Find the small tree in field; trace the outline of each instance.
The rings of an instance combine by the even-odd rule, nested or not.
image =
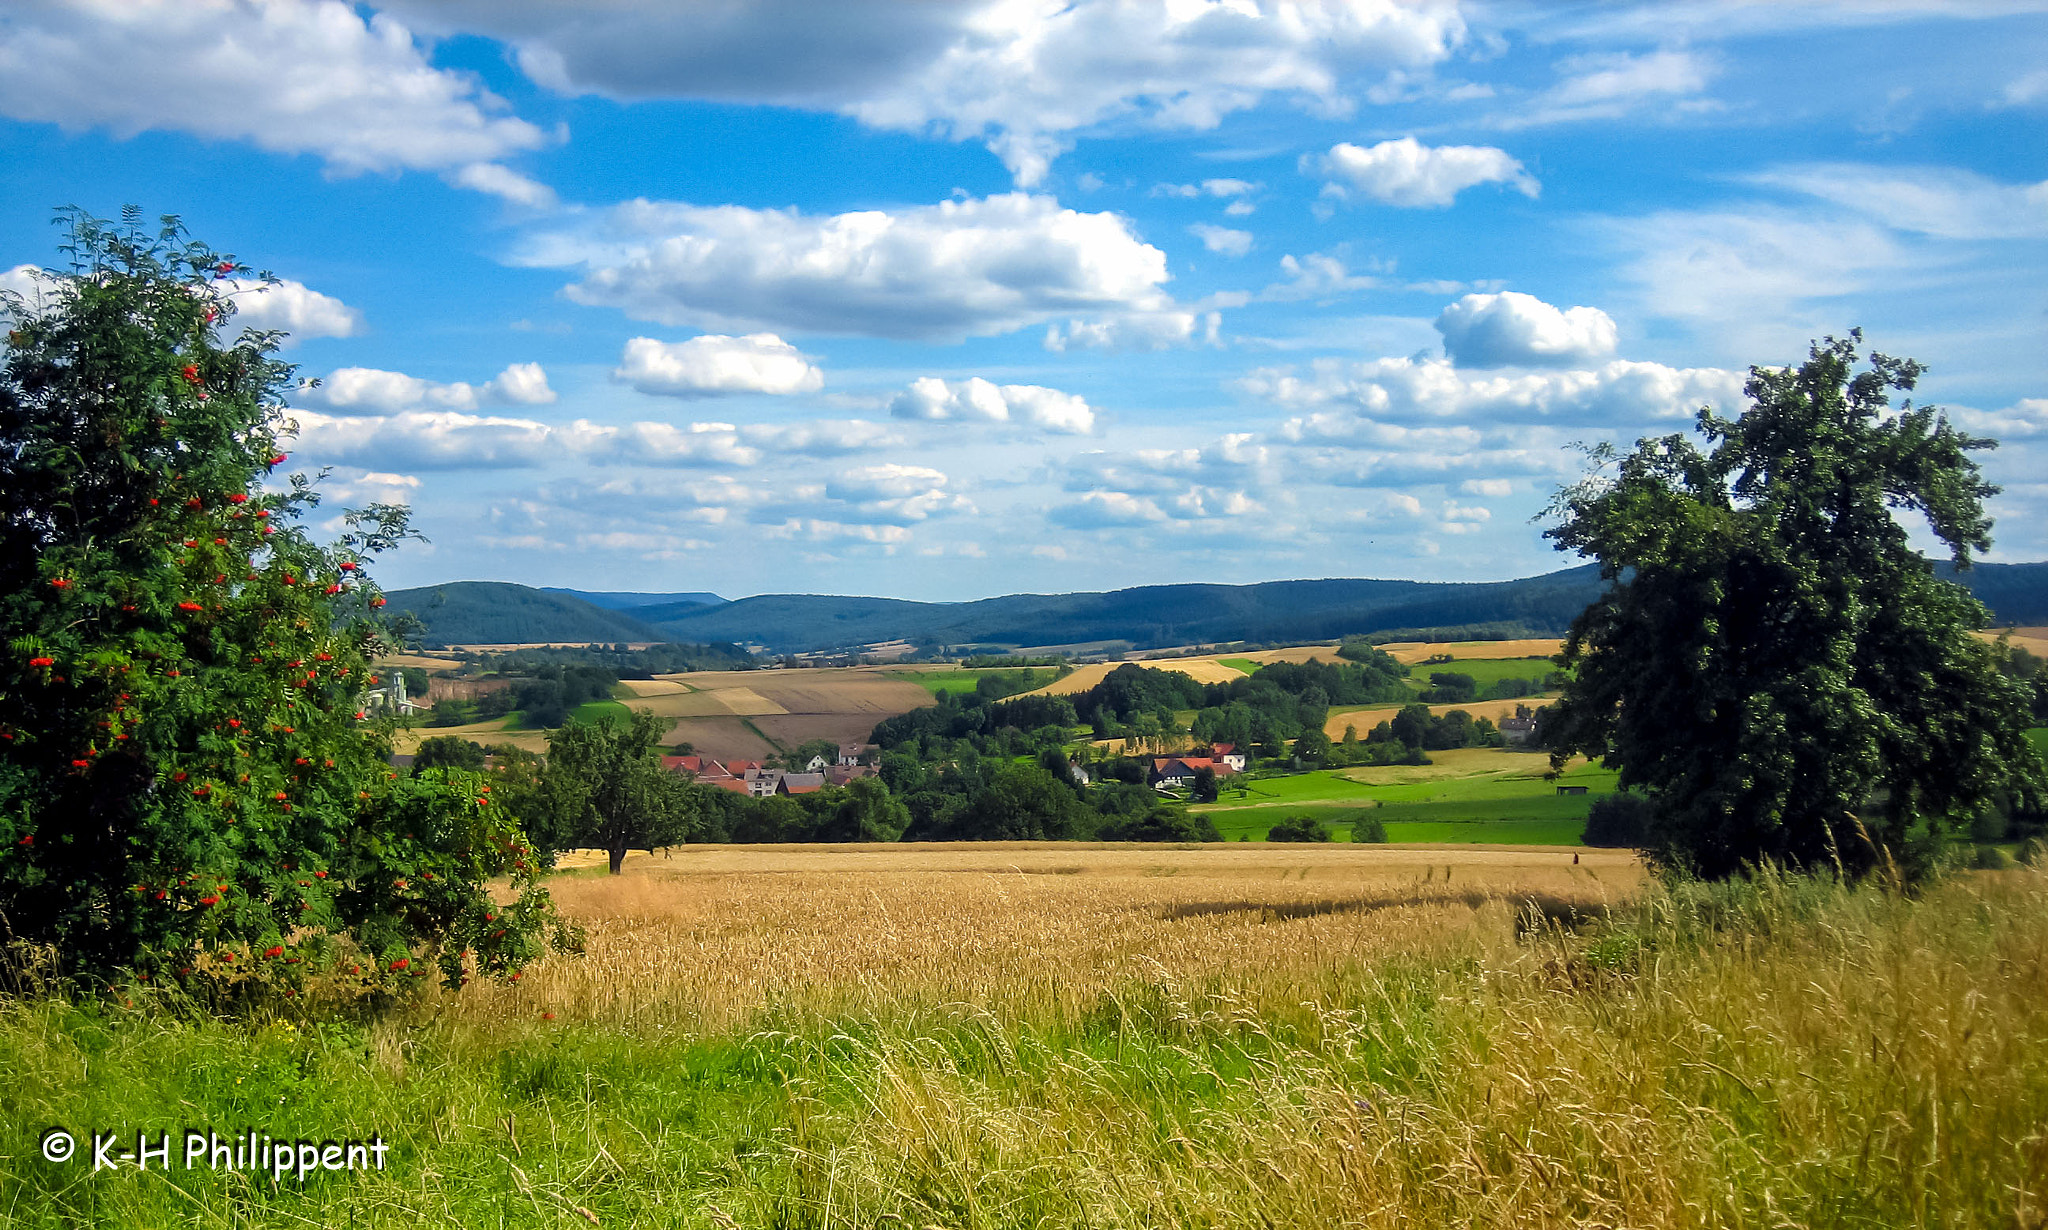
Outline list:
[[[478,971],[508,973],[536,954],[549,911],[520,831],[474,772],[401,777],[390,770],[388,729],[364,698],[381,683],[370,660],[385,649],[368,559],[409,536],[404,508],[377,506],[347,516],[348,531],[330,548],[316,546],[295,522],[318,497],[300,474],[281,492],[265,482],[286,460],[278,445],[290,368],[271,358],[277,335],[245,332],[224,343],[235,306],[219,283],[243,268],[186,237],[172,218],[151,238],[132,211],[118,228],[74,212],[70,219],[70,272],[42,276],[36,304],[13,299],[0,382],[0,864],[0,925],[6,939],[47,946],[72,976],[202,980],[248,970],[288,988],[341,957],[356,974],[387,986],[408,985],[436,966],[451,985]],[[500,906],[485,884],[509,874],[515,903]]]
[[[1860,334],[1819,344],[1798,369],[1751,369],[1749,411],[1732,420],[1701,410],[1698,429],[1714,446],[1704,453],[1682,435],[1642,441],[1626,456],[1598,448],[1595,459],[1619,467],[1560,493],[1550,538],[1598,560],[1609,589],[1575,621],[1558,663],[1575,669],[1542,725],[1556,769],[1574,752],[1602,758],[1650,796],[1648,846],[1668,862],[1718,876],[1764,859],[1923,875],[1946,839],[2007,793],[2024,802],[2039,799],[2043,770],[2024,733],[2030,721],[2023,686],[1997,668],[2004,650],[1972,636],[1989,615],[1963,587],[1937,578],[1893,513],[1918,512],[1959,567],[1990,545],[1982,500],[1993,493],[1967,454],[1993,445],[1958,432],[1931,408],[1889,409],[1887,391],[1913,389],[1920,365],[1875,354],[1857,371]]]
[[[683,778],[662,768],[657,745],[668,729],[668,723],[646,711],[635,711],[629,721],[574,722],[549,734],[549,752],[533,794],[532,821],[536,843],[549,852],[576,847],[593,847],[606,850],[611,874],[618,874],[630,849],[653,849],[686,841],[698,814],[695,796]]]

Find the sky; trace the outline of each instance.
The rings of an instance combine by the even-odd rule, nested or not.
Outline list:
[[[192,234],[278,279],[237,283],[238,323],[291,331],[293,466],[325,474],[316,524],[368,501],[408,502],[424,535],[378,567],[389,589],[473,578],[599,590],[865,594],[932,600],[1182,582],[1334,577],[1493,581],[1577,564],[1542,537],[1550,498],[1585,472],[1581,445],[1687,431],[1699,406],[1739,413],[1748,367],[1798,363],[1814,339],[1860,327],[1873,348],[1929,365],[1916,396],[2000,447],[1976,456],[1996,484],[1993,562],[2048,560],[2048,0],[1598,3],[1314,0],[582,0],[18,0],[0,10],[0,288],[59,262],[56,208],[178,214]]]

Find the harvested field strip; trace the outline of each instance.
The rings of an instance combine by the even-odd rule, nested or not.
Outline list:
[[[1455,659],[1478,659],[1548,657],[1560,652],[1563,643],[1561,639],[1547,638],[1533,638],[1497,641],[1431,642],[1398,642],[1378,646],[1398,661],[1414,665],[1439,654],[1448,654]]]
[[[1360,738],[1364,738],[1378,722],[1390,720],[1402,706],[1397,704],[1378,705],[1332,712],[1326,721],[1325,732],[1333,741],[1342,739],[1346,726],[1355,726]],[[1486,717],[1497,723],[1504,717],[1514,717],[1518,705],[1526,705],[1533,709],[1543,703],[1542,697],[1525,698],[1432,705],[1428,707],[1434,716],[1457,710],[1465,711],[1474,718]]]
[[[672,680],[650,679],[648,680],[623,680],[618,686],[637,697],[646,698],[687,694],[692,690],[686,685]]]
[[[1169,670],[1184,674],[1204,683],[1227,682],[1244,677],[1242,672],[1207,658],[1143,660],[1135,664],[1150,669]],[[1096,663],[1078,667],[1069,675],[1026,695],[1074,695],[1092,688],[1124,663]]]

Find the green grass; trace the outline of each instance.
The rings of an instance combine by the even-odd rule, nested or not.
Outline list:
[[[893,671],[883,672],[886,677],[914,683],[934,694],[940,691],[973,692],[982,677],[990,676],[1014,678],[1035,671],[1040,672],[1045,682],[1049,682],[1055,672],[1052,668],[1004,667],[923,671]]]
[[[580,704],[568,714],[567,724],[588,724],[630,721],[632,711],[624,704],[616,700],[595,700]]]
[[[1387,825],[1389,842],[1458,842],[1578,845],[1592,800],[1615,789],[1615,772],[1583,763],[1564,772],[1555,783],[1530,776],[1450,778],[1394,785],[1365,785],[1336,776],[1336,771],[1322,770],[1294,776],[1243,781],[1247,793],[1225,788],[1217,804],[1195,808],[1207,814],[1228,841],[1247,835],[1258,841],[1280,819],[1307,814],[1347,833],[1361,806],[1373,806],[1373,815]],[[1587,785],[1588,795],[1567,796],[1556,794],[1558,785]],[[1541,758],[1532,758],[1531,772],[1540,772]]]
[[[12,1133],[0,1161],[0,1222],[27,1230],[193,1226],[478,1227],[1094,1227],[1111,1230],[1362,1225],[1988,1227],[2037,1225],[2048,1101],[2048,1008],[2038,981],[2048,942],[2048,890],[2036,872],[1962,878],[1913,897],[1792,877],[1649,890],[1580,927],[1519,928],[1510,903],[1440,910],[1425,940],[1392,953],[1315,918],[1219,914],[1214,925],[1266,950],[1227,973],[1187,979],[1163,966],[1076,1001],[921,1003],[910,990],[856,1013],[770,1007],[735,1028],[700,1029],[652,1004],[589,1021],[470,1020],[457,1010],[356,1020],[216,1019],[176,1004],[13,997],[0,1004],[0,1114]],[[393,1144],[385,1172],[315,1174],[303,1185],[178,1166],[185,1128],[317,1139],[382,1137]],[[172,1167],[91,1173],[89,1144],[69,1166],[42,1161],[35,1141],[49,1127],[174,1133]]]
[[[1234,657],[1216,659],[1220,664],[1242,672],[1248,675],[1253,673],[1262,665],[1248,658]]]
[[[1458,660],[1442,664],[1411,664],[1411,682],[1423,687],[1428,687],[1431,672],[1457,673],[1472,676],[1483,695],[1486,688],[1498,680],[1509,678],[1528,678],[1539,686],[1546,675],[1557,668],[1548,658],[1486,659]]]
[[[2048,727],[2034,727],[2026,733],[2038,752],[2044,756],[2048,756]]]

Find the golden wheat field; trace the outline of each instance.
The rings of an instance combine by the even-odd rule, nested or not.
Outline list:
[[[1335,969],[1406,955],[1440,953],[1503,929],[1522,905],[1602,907],[1633,893],[1644,873],[1628,852],[1504,847],[1178,847],[1020,842],[948,846],[691,846],[630,858],[621,877],[602,876],[602,853],[566,854],[550,889],[563,913],[589,929],[587,954],[549,957],[517,987],[474,987],[455,1009],[490,1019],[506,1014],[714,1029],[730,1027],[772,1006],[827,1013],[890,1011],[949,1002],[1029,1017],[1078,1012],[1132,979],[1252,978],[1298,994]]]

